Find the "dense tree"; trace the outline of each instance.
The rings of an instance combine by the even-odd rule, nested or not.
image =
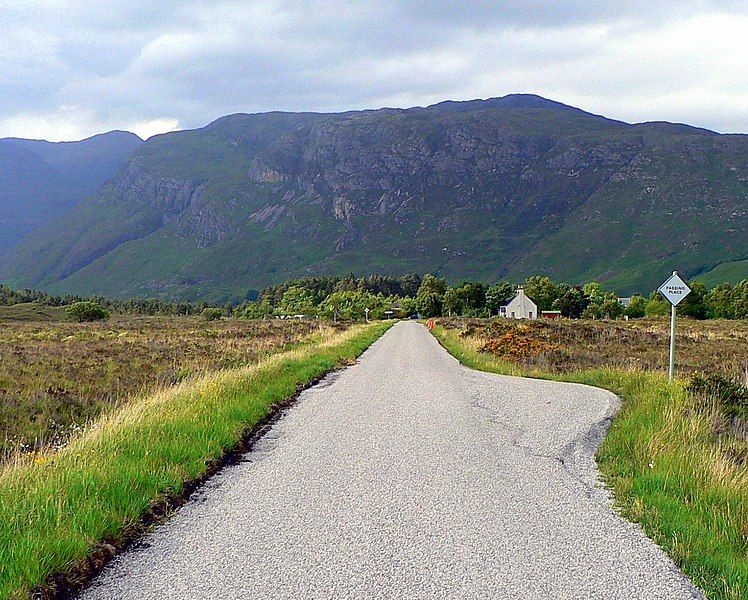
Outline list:
[[[647,316],[660,316],[669,314],[670,310],[670,304],[659,292],[655,290],[650,295],[645,308],[645,312]]]
[[[706,288],[703,283],[696,281],[692,281],[687,283],[692,291],[678,304],[678,312],[680,315],[687,316],[698,319],[703,319],[707,317],[708,309],[705,299],[707,292]]]
[[[416,307],[421,317],[428,318],[439,316],[442,314],[443,300],[442,296],[435,292],[426,292],[422,293],[420,291],[416,299]]]
[[[558,288],[554,282],[548,277],[544,276],[531,276],[526,280],[525,293],[534,300],[538,307],[538,311],[551,310],[553,303],[558,297]]]
[[[626,309],[624,314],[631,318],[640,318],[645,316],[646,312],[646,308],[647,300],[643,296],[639,295],[635,295],[631,297],[629,305]]]
[[[443,300],[443,307],[442,309],[445,315],[450,316],[459,316],[463,314],[464,308],[464,304],[463,299],[460,294],[458,288],[451,287],[446,290]]]
[[[443,278],[438,278],[429,273],[423,276],[416,298],[416,307],[420,315],[428,318],[442,315],[444,297],[447,289],[446,280]]]
[[[364,294],[364,298],[379,297],[389,304],[398,303],[402,309],[396,313],[405,316],[418,312],[425,317],[438,316],[446,312],[455,315],[488,316],[497,314],[499,307],[510,299],[514,293],[511,284],[502,281],[488,288],[479,282],[466,282],[448,288],[445,279],[428,274],[421,278],[417,273],[403,276],[373,275],[358,278],[351,274],[343,277],[319,276],[294,279],[262,290],[257,301],[246,301],[237,306],[226,304],[220,309],[224,315],[246,318],[263,318],[276,314],[314,314],[320,304],[336,292],[354,292]],[[539,310],[560,310],[563,316],[590,318],[616,317],[620,312],[617,296],[604,290],[598,282],[589,282],[581,288],[563,283],[556,284],[547,277],[529,277],[525,291],[537,302]],[[205,302],[172,302],[151,298],[111,299],[98,296],[88,297],[70,295],[58,296],[34,290],[15,290],[0,284],[0,305],[31,303],[49,306],[68,306],[81,302],[93,302],[110,312],[150,315],[198,315],[211,306]],[[700,282],[690,282],[692,292],[679,306],[679,314],[696,318],[748,318],[748,279],[733,286],[724,283],[708,291]],[[668,315],[670,308],[668,301],[655,290],[647,299],[635,295],[624,313],[630,317]]]
[[[601,319],[606,318],[615,319],[620,317],[624,314],[625,310],[616,294],[608,292],[603,297],[602,302],[598,303],[594,302],[589,302],[582,314],[583,318]]]
[[[712,318],[717,318],[734,319],[736,315],[736,305],[734,299],[734,290],[730,284],[721,284],[712,289],[704,298],[708,308],[708,316]]]
[[[486,307],[489,312],[489,316],[498,314],[500,307],[508,302],[514,295],[514,287],[506,281],[501,281],[485,290],[485,303]]]
[[[748,317],[748,280],[743,280],[733,287],[729,284],[722,284],[715,287],[704,296],[704,303],[706,307],[707,317],[712,318],[740,319]]]
[[[446,280],[443,278],[438,278],[431,274],[427,274],[423,276],[417,295],[428,293],[435,293],[442,297],[445,293],[447,288]]]
[[[602,304],[605,298],[605,292],[600,283],[595,281],[584,284],[583,288],[583,292],[589,303],[598,305],[598,306]]]
[[[415,297],[422,282],[421,276],[417,274],[410,274],[403,276],[400,280],[401,287],[400,292],[395,294],[404,297]]]
[[[465,315],[474,316],[479,316],[483,314],[486,300],[485,288],[482,283],[464,282],[458,286],[448,288],[445,293],[443,301],[443,313],[455,316]]]
[[[744,279],[740,283],[736,285],[733,291],[733,296],[735,308],[735,318],[742,319],[748,318],[748,279]]]
[[[562,284],[558,286],[559,293],[559,297],[552,303],[552,310],[559,310],[564,317],[571,318],[580,318],[590,302],[580,287]]]
[[[313,291],[303,287],[297,286],[290,286],[284,293],[278,307],[280,312],[284,314],[312,314],[316,311],[315,302],[315,296]]]
[[[364,290],[343,290],[334,292],[320,304],[319,309],[321,314],[330,318],[352,319],[360,320],[365,317],[367,307],[371,318],[382,318],[388,300],[381,294],[373,294]]]
[[[274,313],[274,309],[267,298],[259,302],[251,302],[243,304],[235,310],[235,314],[241,318],[250,319],[261,319],[271,317]]]
[[[201,313],[200,317],[207,321],[212,321],[219,320],[225,316],[224,311],[220,308],[214,307],[210,307],[204,309]]]
[[[598,309],[598,318],[603,318],[616,319],[620,317],[624,314],[624,307],[620,302],[616,294],[608,294]]]
[[[418,311],[417,305],[415,297],[405,296],[400,301],[402,316],[407,317],[417,313]]]

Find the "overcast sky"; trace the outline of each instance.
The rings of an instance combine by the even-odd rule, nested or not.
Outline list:
[[[337,0],[310,2],[233,0],[184,2],[179,0],[0,0],[0,135],[63,140],[77,139],[112,129],[127,129],[145,137],[169,130],[202,126],[227,113],[276,110],[325,111],[429,104],[446,99],[484,98],[514,93],[533,93],[625,121],[665,120],[684,122],[724,132],[748,132],[748,5],[747,1],[589,0],[506,2],[499,1]]]

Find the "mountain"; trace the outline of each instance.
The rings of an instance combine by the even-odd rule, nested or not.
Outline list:
[[[748,135],[722,135],[689,126],[664,123],[626,124],[535,96],[513,95],[495,99],[440,103],[426,108],[372,110],[332,114],[263,113],[226,116],[201,129],[160,135],[140,147],[117,177],[60,218],[30,234],[15,253],[5,258],[1,273],[6,282],[67,292],[238,300],[265,285],[304,274],[434,272],[455,281],[467,278],[491,281],[504,277],[517,281],[530,274],[547,274],[573,283],[596,279],[623,293],[653,289],[675,268],[690,277],[716,269],[747,277]]]
[[[119,169],[125,165],[132,154],[143,142],[137,135],[120,131],[114,131],[76,142],[51,143],[46,141],[11,138],[0,139],[0,255],[8,252],[30,231],[58,217],[114,176]]]

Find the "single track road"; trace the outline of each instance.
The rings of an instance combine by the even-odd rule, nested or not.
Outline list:
[[[619,400],[611,393],[587,386],[493,375],[464,368],[420,324],[404,322],[396,324],[353,365],[303,393],[298,401],[242,461],[219,474],[170,520],[154,530],[141,544],[114,560],[83,595],[84,599],[385,598],[518,598],[681,599],[702,597],[665,554],[638,530],[610,510],[607,493],[599,484],[593,455]]]

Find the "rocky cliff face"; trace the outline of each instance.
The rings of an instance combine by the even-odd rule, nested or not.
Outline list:
[[[33,236],[5,265],[6,279],[64,290],[241,298],[248,290],[292,276],[316,273],[433,271],[455,279],[466,277],[490,279],[546,273],[574,281],[598,277],[622,291],[646,290],[675,267],[692,276],[725,262],[744,260],[748,241],[741,223],[748,203],[748,139],[668,124],[627,125],[533,96],[510,97],[405,110],[388,109],[330,115],[273,113],[225,117],[201,130],[164,135],[146,143],[116,180],[66,217],[67,221]],[[38,265],[30,259],[43,247],[47,257]]]

